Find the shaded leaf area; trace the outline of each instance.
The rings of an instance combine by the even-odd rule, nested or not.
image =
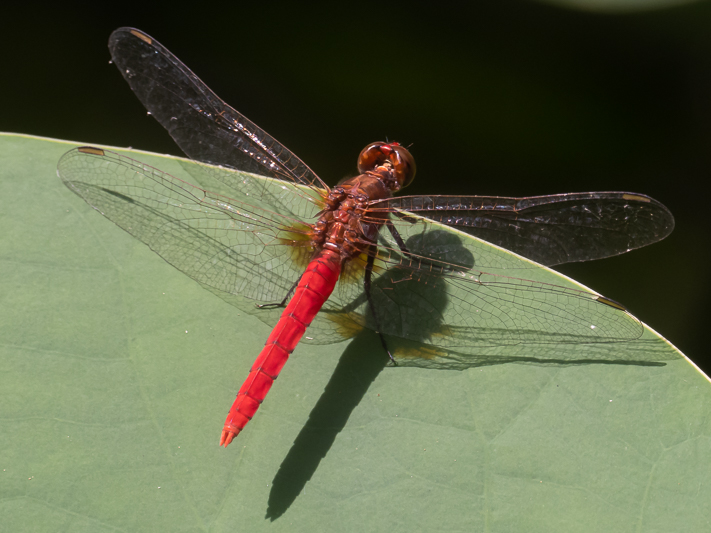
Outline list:
[[[237,389],[269,333],[264,324],[206,291],[91,209],[62,185],[55,172],[56,162],[71,144],[5,135],[0,140],[0,199],[0,465],[0,514],[8,531],[394,531],[704,531],[711,517],[710,471],[711,435],[709,381],[680,354],[648,329],[637,341],[611,343],[508,347],[507,353],[482,352],[480,360],[458,372],[389,366],[375,335],[366,331],[349,343],[298,346],[254,421],[226,451],[218,447],[220,428]],[[180,177],[179,161],[135,152],[132,156]]]

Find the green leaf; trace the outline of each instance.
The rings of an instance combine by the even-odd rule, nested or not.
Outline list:
[[[201,288],[88,206],[62,184],[55,171],[58,158],[76,144],[14,135],[0,136],[0,270],[0,468],[0,516],[7,531],[400,531],[703,531],[711,519],[711,425],[709,380],[652,330],[634,342],[525,349],[510,359],[486,359],[466,370],[450,371],[386,366],[377,337],[370,333],[340,344],[298,347],[254,420],[227,450],[217,447],[225,414],[269,332],[265,325]],[[181,165],[170,157],[126,151],[133,157],[173,174]],[[541,271],[554,283],[562,277]]]

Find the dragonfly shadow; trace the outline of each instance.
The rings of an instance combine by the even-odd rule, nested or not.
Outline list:
[[[439,351],[436,357],[429,357],[431,350],[406,341],[391,343],[399,348],[397,352],[407,354],[397,359],[400,366],[415,367],[432,370],[459,370],[505,364],[523,364],[547,366],[567,366],[604,365],[661,367],[667,365],[665,361],[679,358],[669,352],[667,344],[663,340],[651,337],[625,342],[569,345],[571,344],[524,345],[483,348],[477,353],[459,353],[453,350]]]
[[[275,520],[281,516],[295,500],[316,471],[321,460],[325,457],[338,435],[345,426],[351,414],[363,398],[372,383],[389,362],[388,356],[382,349],[374,333],[366,331],[354,338],[342,355],[323,393],[311,412],[307,421],[283,461],[273,481],[269,497],[266,518]]]
[[[365,396],[370,386],[389,363],[389,358],[382,349],[375,333],[367,330],[354,338],[343,354],[320,398],[312,410],[306,423],[296,438],[273,479],[265,518],[274,521],[283,515],[303,490],[345,426],[351,414]],[[467,365],[445,367],[429,366],[430,369],[462,370],[466,368],[516,363],[548,366],[607,365],[666,366],[663,362],[654,359],[664,351],[664,341],[657,340],[639,340],[629,344],[625,351],[638,355],[612,357],[598,346],[592,346],[588,357],[571,360],[558,353],[556,348],[548,346],[541,350],[530,346],[520,355],[507,356],[467,355]],[[393,347],[397,347],[400,341],[394,340]]]
[[[648,337],[622,342],[576,343],[573,336],[564,334],[558,344],[554,335],[546,335],[544,344],[497,344],[495,340],[510,332],[487,328],[478,328],[470,335],[480,342],[464,353],[450,347],[444,349],[436,348],[429,341],[435,340],[442,324],[436,319],[450,303],[444,284],[435,282],[422,283],[422,279],[408,279],[394,268],[378,278],[373,285],[373,295],[378,311],[384,309],[399,319],[397,327],[408,330],[410,338],[420,338],[422,342],[400,338],[401,330],[391,329],[386,337],[388,346],[396,356],[399,365],[441,370],[458,370],[510,363],[551,366],[615,365],[664,366],[663,360],[669,357],[665,343],[659,339]],[[330,380],[274,477],[265,517],[273,521],[282,516],[303,490],[345,426],[351,414],[389,360],[373,330],[377,327],[371,315],[365,311],[365,329],[356,335],[343,354]],[[461,263],[471,263],[473,258],[456,246],[457,242],[447,242],[447,260],[454,255]],[[367,306],[362,294],[347,307],[332,314],[331,320],[336,320],[353,309]],[[401,301],[419,303],[413,314]],[[409,240],[407,245],[414,250],[417,241]],[[428,320],[422,320],[417,314],[425,315]],[[438,311],[422,313],[422,309]]]
[[[379,274],[372,287],[372,300],[380,320],[376,321],[371,313],[364,292],[358,295],[347,305],[332,315],[332,321],[357,309],[362,327],[383,332],[398,365],[432,369],[455,370],[510,363],[557,365],[612,364],[647,366],[663,366],[662,360],[670,358],[666,346],[655,337],[645,336],[643,326],[637,319],[618,309],[599,302],[590,293],[523,279],[490,276],[474,283],[463,283],[459,277],[472,274],[478,261],[475,249],[469,249],[458,235],[430,229],[407,239],[407,248],[421,258],[417,270],[408,270],[407,265],[391,268]],[[450,270],[430,272],[426,265],[428,259],[450,266]],[[597,336],[589,333],[600,326],[607,327],[607,335]]]

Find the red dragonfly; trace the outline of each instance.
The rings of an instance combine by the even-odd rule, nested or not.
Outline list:
[[[612,256],[661,240],[673,230],[673,216],[662,204],[642,194],[618,192],[578,193],[522,198],[463,196],[393,196],[415,176],[415,161],[407,149],[395,142],[372,143],[359,154],[358,175],[330,188],[294,154],[222,100],[166,48],[138,29],[122,28],[112,33],[109,44],[113,60],[136,95],[191,159],[182,165],[202,187],[187,183],[133,159],[99,148],[81,147],[62,156],[57,171],[67,186],[100,212],[206,288],[275,327],[240,390],[226,420],[219,444],[227,446],[252,418],[285,363],[311,323],[315,343],[337,342],[367,327],[378,332],[385,351],[395,338],[415,341],[423,347],[418,358],[397,358],[406,364],[453,367],[485,348],[527,344],[617,342],[639,338],[643,326],[616,302],[592,292],[513,276],[523,270],[536,277],[530,260],[547,265]]]

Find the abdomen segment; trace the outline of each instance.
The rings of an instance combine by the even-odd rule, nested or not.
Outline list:
[[[341,260],[338,253],[328,250],[322,250],[309,264],[292,297],[268,339],[265,346],[254,363],[246,380],[240,389],[227,417],[221,436],[220,445],[228,446],[254,415],[292,352],[304,334],[306,329],[333,291],[341,270]]]

